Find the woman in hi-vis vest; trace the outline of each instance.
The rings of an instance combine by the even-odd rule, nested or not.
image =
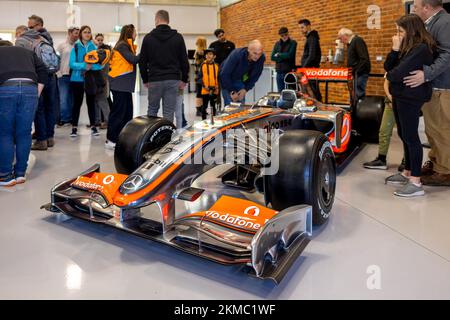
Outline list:
[[[105,147],[110,149],[114,149],[116,143],[119,135],[124,126],[133,118],[133,107],[132,94],[134,91],[136,79],[136,66],[139,61],[139,55],[136,54],[137,47],[134,43],[136,36],[136,30],[133,24],[123,26],[119,39],[114,48],[113,54],[110,63],[110,70],[109,74],[110,88],[113,98],[113,102],[108,122],[107,139]]]

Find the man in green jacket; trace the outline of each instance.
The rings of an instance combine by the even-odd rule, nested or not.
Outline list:
[[[289,31],[285,26],[279,29],[279,34],[281,38],[275,45],[271,55],[271,60],[276,62],[277,82],[278,91],[285,89],[284,78],[287,73],[292,71],[295,67],[296,50],[297,46],[297,42],[289,37]]]

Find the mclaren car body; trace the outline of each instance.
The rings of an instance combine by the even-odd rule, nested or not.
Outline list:
[[[194,161],[197,157],[202,158],[202,153],[215,142],[220,140],[221,158],[226,159],[230,152],[230,139],[237,139],[229,132],[238,129],[251,136],[250,131],[284,134],[293,130],[302,131],[313,122],[317,128],[322,123],[324,139],[311,160],[322,158],[328,149],[328,164],[313,174],[308,173],[304,179],[321,180],[316,184],[306,184],[325,199],[321,203],[327,203],[327,211],[318,206],[318,215],[329,216],[334,197],[335,180],[334,153],[345,152],[351,128],[349,111],[342,107],[321,104],[305,92],[288,88],[280,94],[272,93],[262,98],[254,105],[233,104],[224,108],[221,114],[211,119],[198,122],[187,129],[175,132],[168,143],[155,150],[146,153],[140,165],[129,174],[115,173],[102,173],[98,163],[77,176],[64,180],[51,189],[51,202],[43,206],[47,210],[114,227],[148,239],[154,240],[195,255],[226,265],[239,265],[251,274],[263,279],[271,279],[279,283],[311,238],[315,203],[298,203],[276,211],[270,203],[269,190],[261,170],[268,164],[239,165],[232,163],[236,180],[221,178],[228,189],[237,191],[211,195],[208,190],[196,184],[197,179],[218,165],[205,161]],[[248,190],[264,193],[265,201],[259,202],[242,197],[239,187],[243,186],[242,180],[247,181]],[[157,215],[150,217],[144,212],[147,207],[156,208]],[[161,131],[162,126],[154,132],[148,142]],[[273,156],[274,150],[269,147],[269,157]],[[296,86],[300,77],[294,73]],[[249,150],[241,150],[245,155],[249,156]],[[233,145],[232,150],[240,149]]]

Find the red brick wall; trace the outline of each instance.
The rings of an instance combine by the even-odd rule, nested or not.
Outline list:
[[[236,43],[237,47],[245,46],[250,40],[257,39],[262,40],[270,64],[270,54],[275,42],[279,40],[278,31],[281,26],[289,27],[291,37],[298,42],[297,61],[298,65],[303,51],[304,38],[300,33],[297,22],[301,18],[306,18],[310,20],[314,29],[319,32],[321,39],[322,55],[327,55],[329,48],[335,50],[335,40],[340,27],[347,27],[357,34],[364,38],[368,46],[372,64],[372,73],[384,73],[383,62],[376,62],[376,56],[381,54],[385,58],[391,47],[391,37],[396,31],[395,20],[404,14],[404,7],[403,0],[360,0],[356,1],[350,0],[329,1],[321,0],[286,0],[282,1],[270,0],[244,0],[221,10],[221,26],[226,32],[228,39]],[[378,5],[381,10],[381,29],[369,30],[367,26],[368,15],[367,10],[369,5]],[[370,78],[367,93],[383,95],[382,79]],[[334,100],[346,100],[345,90],[330,90]]]

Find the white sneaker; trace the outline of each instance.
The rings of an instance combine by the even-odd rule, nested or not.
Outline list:
[[[116,143],[114,143],[108,140],[106,140],[105,144],[105,148],[107,149],[114,150],[116,145]]]
[[[16,182],[16,184],[22,184],[26,182],[26,178],[22,176],[17,177],[15,178]]]

